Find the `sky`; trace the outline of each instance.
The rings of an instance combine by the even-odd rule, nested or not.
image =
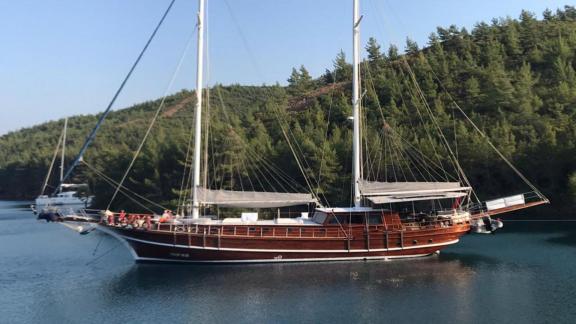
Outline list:
[[[47,121],[74,115],[98,113],[104,110],[171,0],[0,0],[0,135]],[[332,61],[341,49],[351,57],[352,0],[208,0],[206,84],[285,84],[292,68],[304,65],[315,78],[332,66]],[[455,25],[471,29],[476,23],[498,17],[518,17],[523,8],[539,15],[547,8],[554,10],[572,2],[565,0],[361,0],[362,44],[373,36],[385,49],[392,43],[403,49],[407,36],[424,46],[430,34],[439,26]],[[195,30],[198,0],[177,0],[158,34],[114,106],[118,109],[195,86],[196,61]]]

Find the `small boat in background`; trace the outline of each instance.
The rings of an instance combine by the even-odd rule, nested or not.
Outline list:
[[[53,215],[62,213],[63,209],[75,211],[89,207],[91,205],[93,197],[86,194],[88,191],[88,184],[82,184],[62,183],[64,176],[64,170],[66,143],[67,125],[67,117],[64,122],[64,127],[56,148],[40,194],[35,200],[33,205],[31,205],[32,210],[39,215],[39,218],[46,219],[52,219]],[[45,194],[50,178],[60,148],[61,146],[60,177],[59,184],[54,194],[50,195]]]

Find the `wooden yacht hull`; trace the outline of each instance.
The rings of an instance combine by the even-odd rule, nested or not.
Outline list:
[[[353,232],[350,238],[342,237],[299,237],[212,235],[206,235],[204,229],[196,233],[171,231],[125,229],[127,228],[100,225],[99,229],[121,240],[128,247],[136,261],[143,262],[222,263],[300,262],[406,258],[426,256],[458,242],[460,237],[470,230],[468,223],[444,228],[423,229],[408,231],[373,231],[368,235],[360,230]]]

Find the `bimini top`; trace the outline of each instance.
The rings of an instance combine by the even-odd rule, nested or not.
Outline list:
[[[269,192],[241,191],[220,190],[197,188],[200,203],[208,205],[217,205],[223,207],[252,208],[271,208],[292,206],[303,205],[313,203],[317,203],[317,199],[310,194],[304,193],[291,193]]]
[[[467,196],[472,187],[467,187],[461,186],[459,182],[378,182],[360,181],[360,190],[362,195],[373,203],[378,204],[404,202],[411,201],[428,200],[455,198]]]

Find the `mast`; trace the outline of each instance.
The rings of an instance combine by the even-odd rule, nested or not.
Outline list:
[[[200,185],[201,150],[202,102],[203,76],[203,69],[204,43],[203,38],[204,28],[203,24],[205,12],[204,12],[205,0],[199,0],[198,22],[197,23],[198,33],[197,56],[196,96],[195,119],[194,159],[193,203],[192,218],[197,219],[199,216],[199,205],[198,188]]]
[[[361,207],[361,199],[359,185],[361,179],[360,138],[360,119],[359,115],[360,105],[360,73],[359,68],[360,52],[359,47],[360,29],[359,0],[354,0],[353,3],[353,99],[353,171],[354,193],[354,207]]]
[[[65,118],[64,125],[63,133],[62,146],[61,158],[60,173],[60,184],[61,186],[64,178],[64,167],[65,161],[64,163],[65,156],[66,144],[67,128],[68,118]]]

